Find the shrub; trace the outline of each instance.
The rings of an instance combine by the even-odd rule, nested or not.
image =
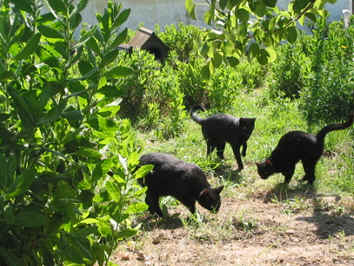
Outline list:
[[[132,71],[128,68],[111,64],[117,55],[116,46],[125,40],[126,30],[118,30],[129,14],[129,10],[123,10],[121,5],[109,1],[103,16],[97,15],[98,25],[83,31],[78,42],[72,39],[81,19],[80,13],[85,7],[88,1],[82,0],[75,7],[72,0],[46,1],[50,6],[50,13],[42,13],[40,7],[45,3],[35,0],[27,1],[0,1],[0,49],[1,53],[0,86],[0,130],[1,134],[0,151],[0,217],[2,224],[0,231],[0,265],[108,265],[110,257],[121,239],[134,235],[136,231],[128,221],[131,215],[146,210],[146,205],[138,199],[143,190],[136,185],[136,178],[145,174],[140,171],[134,175],[132,171],[137,164],[141,146],[137,142],[129,122],[125,120],[118,120],[116,114],[119,109],[119,100],[114,97],[114,89],[122,76],[129,75]]]
[[[312,71],[306,78],[303,90],[301,94],[301,106],[307,119],[311,123],[315,121],[321,120],[328,123],[334,120],[345,119],[354,108],[354,63],[352,59],[352,52],[354,49],[354,28],[352,23],[348,29],[344,29],[342,22],[333,22],[327,26],[324,22],[319,22],[314,30],[314,40],[312,40],[312,46],[313,52],[311,53]]]

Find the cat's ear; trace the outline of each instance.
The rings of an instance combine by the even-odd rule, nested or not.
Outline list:
[[[215,193],[220,194],[224,187],[225,186],[221,186],[219,187],[218,187],[214,189]]]
[[[200,192],[199,197],[204,197],[207,193],[208,195],[209,190],[207,189],[208,188],[204,189]]]

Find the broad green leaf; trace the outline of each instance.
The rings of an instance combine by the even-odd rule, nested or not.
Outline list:
[[[223,59],[221,55],[219,54],[221,53],[215,52],[212,61],[214,67],[217,68],[221,65]]]
[[[117,56],[119,51],[116,49],[113,50],[109,52],[104,55],[102,60],[101,67],[105,66],[109,64],[115,60]]]
[[[94,218],[87,218],[79,222],[76,226],[82,224],[98,224],[99,222],[99,220]]]
[[[239,5],[240,5],[240,3],[244,0],[228,0],[227,7],[229,9],[231,9]]]
[[[80,24],[82,20],[82,17],[80,13],[74,13],[70,18],[70,26],[72,30],[75,30]]]
[[[18,175],[16,179],[16,183],[15,184],[16,186],[14,191],[8,194],[9,197],[16,197],[24,194],[28,189],[30,187],[36,176],[36,171],[32,168],[28,168],[24,170],[23,170],[21,175]]]
[[[16,9],[23,10],[31,14],[32,14],[33,10],[32,9],[31,3],[30,1],[18,0],[11,0],[10,2],[14,3],[16,8]]]
[[[191,18],[195,20],[196,19],[195,10],[195,5],[193,0],[185,0],[185,5],[187,12]]]
[[[40,33],[37,33],[28,41],[26,45],[21,51],[15,58],[16,60],[20,60],[28,58],[31,54],[33,54],[35,50],[39,47],[39,43],[41,35]]]
[[[260,17],[264,16],[266,13],[266,6],[263,0],[252,0],[249,2],[249,6],[253,13]]]
[[[144,165],[140,167],[139,168],[137,171],[135,171],[134,175],[136,179],[138,179],[146,176],[146,174],[147,174],[153,170],[154,166],[152,165]]]
[[[308,18],[313,22],[317,21],[316,20],[316,15],[315,14],[311,12],[308,12],[304,15]]]
[[[38,26],[38,29],[42,35],[49,38],[62,39],[65,37],[59,32],[55,29],[53,28],[42,24]]]
[[[227,60],[232,67],[236,67],[239,63],[239,60],[237,58],[233,57],[227,57]]]
[[[313,0],[295,0],[294,3],[293,8],[296,13],[300,13],[301,10],[311,1]]]
[[[81,148],[76,152],[80,155],[87,158],[92,159],[96,161],[96,160],[100,160],[102,157],[101,153],[94,149],[88,148]]]
[[[100,53],[100,50],[97,43],[96,39],[93,37],[92,37],[86,42],[88,43],[86,43],[89,48],[93,50],[96,54],[97,55],[101,54]]]
[[[214,9],[210,8],[204,15],[204,20],[206,24],[210,25],[214,19]]]
[[[269,56],[269,57],[268,61],[270,62],[274,62],[276,60],[277,56],[277,54],[273,47],[267,47],[266,50]]]
[[[202,67],[201,72],[202,78],[205,80],[209,79],[210,76],[209,65],[208,63]]]
[[[48,222],[48,218],[44,215],[42,213],[40,209],[34,207],[30,207],[26,209],[19,212],[16,216],[15,220],[15,224],[18,226],[28,227],[29,228],[40,227],[47,224]]]
[[[124,10],[120,13],[114,26],[118,27],[122,25],[128,18],[130,14],[131,10],[132,9],[126,9]]]
[[[234,44],[233,42],[228,40],[228,42],[227,40],[224,44],[224,51],[223,49],[225,56],[232,56],[234,52]]]
[[[121,198],[121,194],[119,186],[116,184],[111,182],[107,182],[105,186],[112,200],[118,203],[119,202]]]
[[[250,15],[248,11],[246,10],[247,9],[241,8],[237,10],[236,13],[237,18],[239,19],[241,23],[247,24],[249,19],[249,15]]]
[[[114,236],[118,239],[121,240],[129,238],[137,234],[137,230],[131,229],[126,229],[124,230],[119,232]]]
[[[260,64],[265,65],[268,63],[268,58],[269,56],[266,50],[264,49],[260,49],[258,54],[257,59]]]
[[[80,0],[80,1],[77,7],[77,11],[80,12],[86,8],[89,0]]]
[[[66,7],[63,1],[64,0],[47,0],[49,4],[51,9],[56,13],[61,13],[59,12],[65,13],[66,11]]]
[[[251,43],[248,49],[250,55],[254,57],[257,57],[259,52],[259,47],[257,43],[256,42],[252,42],[254,43]]]
[[[132,215],[133,214],[135,214],[143,212],[148,208],[147,204],[146,204],[143,202],[136,202],[138,203],[130,204],[128,207],[124,212],[124,213]]]
[[[264,0],[265,4],[270,7],[275,7],[276,6],[277,0]]]
[[[228,2],[228,0],[220,0],[219,3],[220,8],[223,10],[225,9]]]
[[[287,39],[290,43],[294,43],[296,41],[297,37],[297,31],[295,26],[288,28],[287,33]]]
[[[106,78],[108,79],[124,77],[134,74],[134,72],[131,68],[123,66],[117,66],[105,73]]]
[[[128,37],[128,30],[127,28],[125,29],[121,32],[119,34],[115,39],[112,44],[112,48],[117,48],[118,46],[126,41]]]
[[[94,69],[92,65],[91,66],[90,62],[84,60],[80,60],[78,64],[79,70],[82,76],[84,76]]]

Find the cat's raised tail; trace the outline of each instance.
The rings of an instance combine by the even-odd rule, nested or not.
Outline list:
[[[199,117],[196,113],[197,110],[200,110],[205,111],[205,110],[202,106],[198,105],[198,106],[193,107],[191,110],[190,114],[192,119],[199,124],[202,124],[204,120],[203,118]]]
[[[345,129],[349,127],[353,124],[354,118],[354,112],[353,112],[345,123],[337,124],[332,124],[328,125],[323,128],[317,133],[316,137],[318,141],[323,141],[325,137],[328,133],[332,131],[337,130]]]

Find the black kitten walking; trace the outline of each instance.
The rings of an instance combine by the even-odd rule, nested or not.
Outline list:
[[[159,197],[169,195],[174,197],[187,207],[192,213],[195,213],[195,202],[198,201],[200,205],[209,210],[213,210],[218,211],[221,204],[220,195],[219,195],[223,188],[223,186],[216,188],[211,188],[203,171],[196,165],[182,161],[169,154],[161,153],[148,153],[140,157],[140,165],[152,164],[154,167],[152,171],[143,178],[139,179],[139,183],[143,186],[147,186],[146,198],[145,200],[149,208],[150,213],[156,213],[160,216],[162,216],[162,212],[159,205]]]
[[[305,173],[303,180],[308,182],[309,184],[313,184],[315,177],[315,167],[323,152],[324,148],[324,141],[326,134],[332,131],[344,129],[349,127],[353,124],[354,114],[346,122],[341,124],[332,124],[325,127],[319,131],[317,135],[313,135],[302,131],[291,131],[281,137],[278,144],[268,159],[261,163],[257,163],[258,173],[261,178],[266,179],[271,175],[275,173],[282,173],[285,177],[285,183],[289,183],[294,173],[296,163],[301,160]]]
[[[196,122],[202,126],[202,132],[205,139],[207,143],[207,156],[216,148],[218,157],[222,159],[225,157],[223,155],[226,143],[227,142],[231,145],[233,152],[238,164],[238,169],[241,170],[244,168],[241,158],[240,151],[241,146],[243,147],[242,154],[244,156],[246,156],[247,142],[254,128],[256,118],[237,118],[227,114],[216,114],[204,119],[197,116],[194,112],[198,109],[203,109],[200,106],[191,110],[191,118]]]

